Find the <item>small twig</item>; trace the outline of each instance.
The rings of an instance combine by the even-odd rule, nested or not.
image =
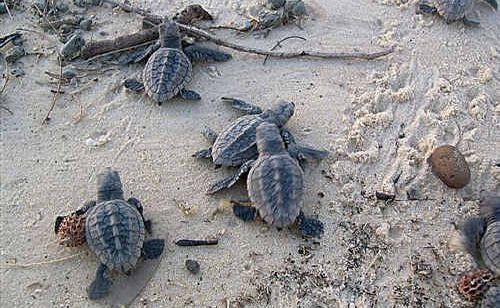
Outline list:
[[[6,9],[7,12],[11,20],[12,18],[13,20],[13,17],[11,13],[8,5],[6,0],[4,2]]]
[[[219,38],[201,29],[191,26],[179,23],[177,23],[178,27],[182,30],[196,36],[204,38],[213,42],[218,45],[224,46],[229,48],[243,52],[250,53],[272,57],[286,58],[307,57],[329,59],[359,59],[372,60],[389,54],[394,51],[394,46],[388,49],[382,51],[370,53],[364,52],[334,52],[308,51],[304,50],[295,52],[280,52],[264,50],[256,48],[239,45]],[[163,22],[163,18],[157,15],[151,14],[145,10],[112,0],[103,0],[103,1],[119,7],[126,12],[133,12],[143,16],[149,21],[155,24],[159,24]]]
[[[299,36],[291,35],[293,36],[288,36],[278,41],[270,50],[271,51],[275,50],[277,47],[281,47],[281,43],[289,39],[300,39],[304,41],[308,40],[307,39],[303,37]],[[263,62],[263,65],[265,65],[269,57],[270,56],[266,56]]]
[[[213,240],[196,240],[182,239],[184,240],[179,240],[174,243],[178,246],[195,246],[212,245],[216,245],[218,244],[218,240],[217,239]]]
[[[59,74],[59,78],[57,90],[54,94],[50,108],[47,113],[47,114],[42,123],[43,124],[41,125],[46,124],[50,121],[50,116],[55,106],[57,98],[59,95],[61,90],[61,86],[63,77],[63,72],[61,59],[61,55],[58,55],[58,59],[60,70]]]
[[[82,254],[84,252],[79,252],[79,253],[56,259],[45,261],[31,263],[23,264],[1,265],[0,268],[3,269],[21,268],[25,268],[35,266],[51,264],[57,263],[72,259]]]

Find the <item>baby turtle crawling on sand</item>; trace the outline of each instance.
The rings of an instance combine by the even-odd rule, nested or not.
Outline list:
[[[462,228],[462,243],[465,249],[473,256],[479,267],[488,269],[491,273],[492,279],[481,279],[489,284],[491,280],[500,279],[500,196],[494,196],[483,199],[480,203],[480,217],[475,217],[467,220]],[[498,291],[494,292],[486,292],[492,295],[487,295],[483,301],[483,307],[496,307],[500,306],[500,302],[498,298]],[[483,292],[490,286],[476,286],[475,291],[480,290]],[[495,296],[498,300],[494,301],[488,296]],[[493,301],[497,305],[488,306]]]
[[[294,112],[295,105],[291,102],[281,101],[272,108],[264,111],[258,107],[247,103],[241,100],[232,98],[223,98],[224,101],[231,103],[234,108],[241,110],[248,114],[239,118],[223,129],[222,133],[218,135],[208,127],[203,133],[213,144],[211,148],[196,152],[192,157],[203,158],[211,158],[216,166],[240,167],[235,174],[228,177],[215,183],[208,189],[207,193],[211,194],[234,185],[238,179],[250,169],[254,161],[258,156],[256,141],[256,129],[262,123],[266,122],[275,124],[281,131],[282,137],[287,145],[290,154],[301,163],[301,162],[312,159],[319,160],[327,156],[328,152],[317,150],[312,148],[297,145],[293,136],[288,130],[283,127],[288,121]]]
[[[176,22],[166,22],[159,27],[159,49],[154,52],[149,58],[143,71],[143,83],[134,79],[127,79],[124,86],[136,92],[139,92],[145,89],[146,94],[159,104],[159,105],[178,95],[187,100],[200,100],[201,96],[194,91],[185,89],[187,85],[192,79],[192,61],[215,61],[220,62],[229,60],[231,55],[215,50],[194,44],[182,49],[180,32]],[[153,49],[158,48],[157,44]]]
[[[475,0],[420,0],[417,5],[417,12],[420,13],[434,14],[438,14],[444,18],[447,23],[449,23],[460,20],[464,22],[464,24],[471,26],[472,25],[478,25],[479,21],[472,20],[467,17],[467,14],[472,10],[473,6]],[[489,4],[496,10],[498,5],[496,0],[484,0]]]
[[[257,127],[256,133],[257,147],[259,154],[258,159],[253,163],[247,178],[247,188],[250,199],[255,208],[248,206],[234,205],[233,210],[238,217],[244,220],[254,220],[256,216],[256,210],[265,222],[278,228],[282,228],[290,225],[297,221],[302,235],[311,237],[320,236],[323,232],[323,223],[318,220],[305,218],[301,210],[304,187],[303,172],[296,159],[292,158],[286,149],[278,128],[274,123],[264,122]]]
[[[93,300],[104,298],[109,292],[112,282],[110,278],[111,270],[127,274],[131,273],[140,257],[147,259],[154,259],[160,257],[164,248],[164,240],[160,239],[145,240],[145,231],[151,232],[151,222],[144,219],[142,206],[139,200],[135,198],[129,198],[126,202],[124,198],[121,181],[117,172],[107,168],[104,172],[98,175],[98,182],[97,201],[88,202],[72,215],[85,215],[85,237],[90,249],[97,255],[101,263],[97,270],[95,278],[87,290],[89,298]],[[57,217],[55,229],[57,234],[64,217]]]

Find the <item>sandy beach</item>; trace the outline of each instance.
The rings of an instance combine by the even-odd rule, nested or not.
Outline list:
[[[216,30],[215,35],[241,44],[269,50],[281,38],[296,34],[308,40],[288,40],[280,50],[377,51],[395,45],[394,53],[376,60],[270,59],[263,65],[264,57],[218,47],[234,57],[226,63],[194,64],[194,79],[189,86],[203,97],[198,103],[175,99],[159,107],[145,96],[125,91],[121,81],[131,76],[140,76],[144,64],[110,66],[103,70],[78,73],[77,81],[63,86],[48,124],[43,124],[57,85],[45,72],[59,73],[56,51],[62,45],[53,34],[23,32],[26,50],[41,54],[25,56],[8,69],[21,68],[26,75],[11,79],[0,97],[0,103],[13,113],[0,109],[1,145],[0,254],[1,302],[3,307],[102,307],[88,300],[85,290],[93,278],[98,261],[88,247],[68,248],[58,245],[53,229],[55,216],[72,212],[96,196],[96,174],[109,165],[120,172],[126,195],[141,199],[146,217],[152,218],[154,234],[167,238],[167,246],[158,270],[131,307],[475,307],[456,291],[458,277],[475,266],[471,257],[451,246],[457,231],[455,225],[478,212],[478,202],[482,191],[499,192],[500,172],[499,97],[500,60],[499,13],[480,0],[472,11],[482,23],[477,27],[467,27],[461,22],[446,24],[440,17],[416,15],[414,0],[305,0],[309,15],[302,23],[302,29],[293,24],[273,29],[267,37],[237,34],[228,30]],[[213,197],[205,194],[208,184],[233,172],[226,168],[215,169],[212,163],[190,157],[193,153],[210,145],[200,133],[205,125],[219,131],[242,114],[221,101],[222,96],[238,97],[266,109],[281,98],[295,102],[296,112],[287,125],[301,143],[330,151],[329,157],[318,163],[308,164],[305,173],[304,213],[325,222],[325,234],[317,241],[302,239],[294,229],[277,231],[261,222],[249,223],[238,220],[224,202],[247,197],[244,182]],[[457,145],[471,168],[471,182],[461,190],[450,189],[432,174],[426,160],[435,147],[445,144]],[[141,28],[141,17],[106,5],[89,8],[85,14],[94,18],[92,30],[84,32],[85,38],[97,40],[134,32]],[[201,0],[197,2],[215,17],[213,24],[241,24],[257,1]],[[0,37],[21,28],[37,29],[32,14],[14,9],[11,16],[0,15]],[[151,10],[157,14],[171,16],[193,1],[167,0],[134,0],[130,3]],[[217,247],[177,247],[172,243],[179,238],[205,238],[220,237]],[[185,269],[185,259],[195,259],[201,264],[201,272],[195,276]],[[397,195],[393,203],[375,199],[376,190]],[[20,266],[77,255],[62,262]]]

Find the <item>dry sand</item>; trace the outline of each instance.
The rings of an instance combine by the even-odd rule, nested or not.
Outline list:
[[[262,66],[263,57],[231,51],[235,59],[223,64],[196,65],[194,81],[190,85],[204,97],[197,103],[175,100],[160,107],[139,95],[128,93],[119,84],[126,76],[139,73],[142,65],[133,65],[79,78],[80,84],[64,87],[48,125],[41,125],[53,98],[45,71],[58,72],[57,61],[50,38],[27,32],[27,48],[49,54],[22,58],[17,65],[25,70],[26,76],[12,79],[0,100],[14,115],[0,109],[1,133],[1,301],[3,307],[94,307],[98,305],[87,300],[85,288],[93,278],[97,262],[88,248],[66,249],[56,244],[52,228],[55,216],[71,212],[95,195],[96,174],[108,165],[120,170],[127,196],[134,195],[143,201],[146,216],[153,218],[155,232],[168,234],[169,245],[157,272],[133,307],[473,307],[454,290],[458,276],[474,266],[469,255],[449,249],[450,237],[457,235],[453,223],[477,213],[480,190],[499,191],[499,143],[499,14],[482,2],[474,8],[481,21],[481,27],[469,28],[460,23],[447,25],[440,18],[415,15],[412,1],[380,0],[306,1],[311,16],[303,24],[303,31],[292,25],[273,30],[266,39],[221,31],[220,36],[248,45],[269,48],[278,40],[291,34],[307,37],[307,42],[289,40],[286,49],[307,48],[348,51],[354,48],[373,51],[396,43],[397,48],[393,55],[373,61],[284,60],[272,59]],[[292,100],[298,106],[289,126],[301,142],[330,150],[329,158],[306,169],[305,214],[319,217],[327,228],[319,243],[303,240],[291,230],[278,231],[259,223],[245,223],[235,218],[229,209],[211,216],[225,198],[244,198],[245,192],[243,184],[215,197],[203,194],[209,183],[231,172],[191,158],[192,153],[209,145],[198,131],[206,124],[218,131],[241,114],[218,100],[222,96],[235,96],[266,108],[278,99]],[[444,143],[458,144],[472,170],[472,182],[462,190],[451,190],[431,174],[425,160],[433,148]],[[98,33],[105,30],[110,38],[140,28],[140,19],[135,15],[97,6],[88,12],[96,15],[97,26],[86,37],[105,38]],[[215,15],[218,25],[240,20],[257,1],[215,0],[198,2]],[[174,14],[192,1],[143,1],[132,2],[160,14]],[[178,248],[171,243],[175,239],[208,237],[223,233],[218,247]],[[10,33],[31,19],[29,14],[16,11],[13,20],[2,14],[0,34]],[[17,268],[8,266],[55,259],[81,252],[80,256],[54,264]],[[185,269],[184,262],[188,257],[200,261],[202,274],[194,276]],[[388,204],[373,198],[376,190],[396,193],[398,201]]]

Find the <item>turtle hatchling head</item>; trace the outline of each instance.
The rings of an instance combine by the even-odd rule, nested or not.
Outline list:
[[[257,127],[256,134],[256,138],[257,146],[259,153],[264,154],[277,154],[285,151],[285,147],[279,129],[275,124],[267,122],[263,122]]]
[[[179,29],[176,23],[171,21],[166,21],[160,25],[159,30],[159,34],[161,47],[168,48],[174,48],[181,49],[181,38],[180,34]]]
[[[284,126],[293,115],[294,113],[295,105],[293,102],[289,102],[283,100],[278,102],[278,104],[269,110],[273,119],[271,121],[275,123],[278,127],[280,127]]]
[[[108,167],[102,173],[98,174],[97,178],[98,202],[100,202],[119,199],[123,200],[123,192],[121,180],[119,175],[117,171],[115,171]]]

